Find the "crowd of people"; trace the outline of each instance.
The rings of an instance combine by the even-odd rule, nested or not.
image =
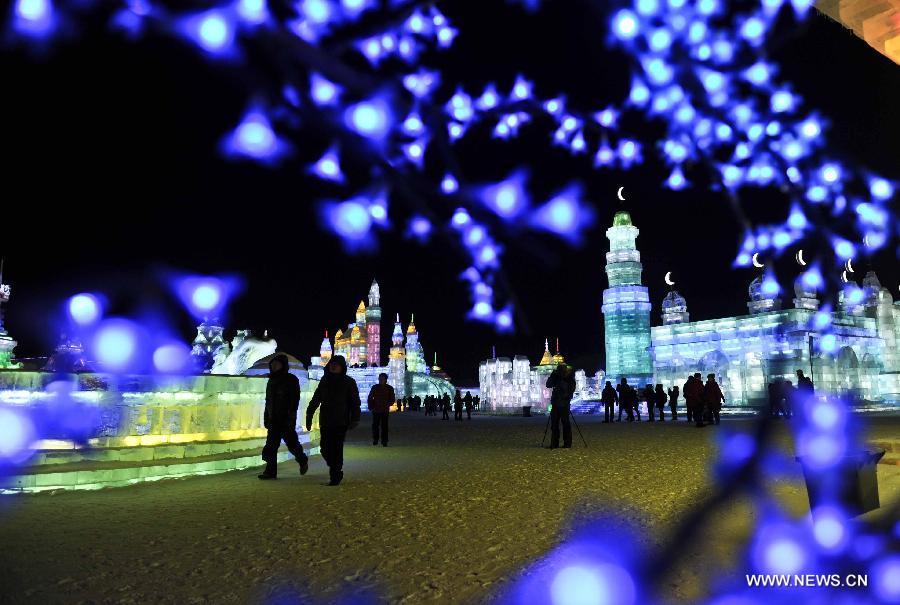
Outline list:
[[[480,399],[477,395],[473,397],[468,391],[464,396],[457,390],[453,399],[446,393],[441,396],[427,395],[424,399],[418,395],[395,400],[395,404],[399,412],[408,411],[418,412],[423,408],[426,416],[436,416],[439,410],[442,415],[442,419],[449,420],[449,411],[453,410],[455,420],[462,420],[463,410],[471,421],[471,412],[479,410]]]
[[[641,421],[641,402],[647,405],[647,421],[665,421],[665,407],[669,407],[671,421],[678,421],[679,397],[685,398],[685,419],[699,427],[720,423],[720,413],[725,397],[714,373],[708,374],[705,384],[700,372],[690,375],[682,387],[646,384],[641,390],[629,385],[625,376],[615,388],[607,380],[601,394],[604,413],[603,423],[622,422],[624,413],[627,422]],[[320,451],[329,469],[330,485],[339,485],[343,477],[343,449],[347,431],[356,427],[360,419],[361,402],[357,384],[347,373],[347,363],[343,356],[336,355],[327,363],[326,370],[307,407],[305,427],[310,431],[315,412],[319,409]],[[300,398],[299,380],[288,371],[288,359],[280,354],[271,360],[264,415],[264,424],[268,432],[262,456],[266,466],[259,479],[275,479],[277,475],[277,450],[283,440],[299,465],[301,476],[308,471],[308,458],[299,442],[296,427]],[[400,411],[418,411],[424,407],[426,416],[435,416],[438,408],[447,421],[452,406],[455,421],[462,421],[464,410],[469,421],[473,410],[478,410],[480,397],[467,393],[463,396],[458,388],[452,400],[451,395],[397,398],[386,373],[381,373],[366,399],[372,416],[373,445],[388,446],[390,411],[394,405]],[[548,428],[552,427],[550,448],[564,448],[572,447],[572,435],[570,422],[571,404],[576,388],[573,369],[561,362],[546,380],[546,387],[552,390]],[[790,417],[797,397],[813,395],[813,382],[797,369],[797,388],[788,380],[778,380],[768,385],[770,415]],[[618,405],[618,419],[614,412]]]
[[[647,385],[641,390],[628,384],[627,378],[621,378],[619,384],[614,388],[611,382],[607,381],[601,393],[601,401],[604,407],[604,423],[623,421],[623,413],[627,422],[641,421],[641,402],[646,404],[648,422],[665,421],[665,408],[669,408],[671,421],[678,421],[679,398],[684,397],[684,410],[686,421],[695,423],[698,427],[720,423],[720,414],[724,399],[724,395],[716,379],[715,374],[708,374],[706,382],[702,381],[702,376],[699,372],[689,376],[681,388],[677,385],[673,385],[666,389],[663,384]],[[618,418],[615,417],[615,406],[618,406]]]

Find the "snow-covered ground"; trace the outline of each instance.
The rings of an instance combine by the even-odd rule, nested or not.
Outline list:
[[[306,594],[303,603],[335,602],[339,596],[368,596],[391,602],[481,603],[498,594],[515,575],[564,538],[573,517],[600,512],[624,515],[647,527],[648,547],[663,542],[672,521],[710,492],[707,463],[714,451],[713,433],[727,425],[748,425],[750,420],[726,420],[721,427],[699,430],[683,422],[601,425],[596,418],[577,418],[590,447],[583,448],[576,432],[574,450],[539,449],[545,418],[476,417],[463,423],[406,413],[391,415],[391,447],[372,447],[367,414],[348,443],[345,481],[338,489],[324,486],[328,474],[321,459],[314,457],[309,474],[301,479],[293,460],[282,464],[278,482],[260,482],[252,470],[89,492],[0,497],[0,602],[67,603],[216,603],[301,602],[278,599]],[[756,514],[746,502],[737,502],[710,519],[706,547],[686,545],[679,567],[664,581],[674,598],[691,602],[704,582],[697,576],[699,569],[710,575],[732,562]],[[800,473],[771,486],[796,515],[809,510]],[[879,465],[883,505],[900,499],[900,467]],[[873,419],[873,438],[897,437],[900,418]]]

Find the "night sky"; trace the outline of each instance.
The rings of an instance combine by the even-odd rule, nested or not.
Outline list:
[[[0,55],[4,153],[1,253],[7,258],[6,281],[14,287],[6,327],[19,342],[19,356],[47,355],[57,340],[65,297],[80,291],[99,290],[111,297],[113,313],[164,315],[189,342],[195,322],[175,302],[164,277],[171,271],[240,275],[245,285],[226,317],[229,338],[235,328],[268,329],[281,348],[305,361],[317,351],[324,331],[346,326],[374,276],[382,287],[383,342],[388,342],[394,313],[400,312],[404,326],[414,311],[422,345],[454,378],[471,385],[477,376],[477,364],[496,344],[498,355],[527,354],[536,362],[545,339],[559,337],[564,355],[591,373],[603,364],[601,294],[606,285],[604,232],[618,208],[628,209],[641,232],[638,240],[657,325],[665,271],[671,270],[695,320],[745,313],[751,270],[731,270],[742,228],[723,196],[703,185],[675,193],[661,187],[668,173],[648,149],[661,129],[636,114],[625,119],[626,129],[640,134],[648,164],[630,172],[591,169],[591,155],[574,158],[550,144],[547,124],[538,121],[525,127],[519,139],[494,142],[485,131],[466,138],[459,148],[465,174],[471,181],[497,181],[521,164],[531,167],[531,189],[539,202],[574,179],[581,179],[600,219],[579,249],[530,231],[498,230],[506,245],[506,272],[519,304],[518,332],[500,337],[488,326],[465,322],[469,293],[457,276],[468,265],[462,253],[441,236],[424,246],[404,238],[401,227],[381,239],[376,253],[347,256],[337,238],[319,229],[315,201],[349,195],[354,189],[326,188],[304,171],[332,142],[314,130],[302,132],[294,157],[276,169],[226,161],[217,154],[217,142],[243,116],[251,86],[271,84],[273,73],[254,56],[241,68],[211,64],[186,45],[169,37],[125,42],[98,23],[44,57],[8,49]],[[452,50],[436,58],[444,73],[446,98],[460,81],[470,94],[478,94],[490,80],[507,92],[518,72],[533,78],[538,97],[566,93],[572,107],[591,110],[622,101],[630,79],[622,55],[604,49],[605,14],[592,7],[596,2],[553,2],[535,18],[497,1],[442,3],[441,8],[462,32]],[[900,68],[822,16],[777,51],[783,77],[831,122],[832,154],[898,180]],[[753,221],[782,221],[787,212],[786,198],[775,190],[757,190],[741,198],[746,212]],[[872,262],[883,282],[896,297],[900,273],[892,249]],[[353,185],[364,185],[365,169],[350,170]],[[623,185],[628,202],[620,205],[614,192]],[[792,260],[776,266],[788,276]],[[437,207],[443,217],[454,209]]]

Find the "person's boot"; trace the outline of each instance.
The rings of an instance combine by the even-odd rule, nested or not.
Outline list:
[[[301,476],[307,474],[309,467],[309,461],[308,456],[304,456],[298,460],[299,467]]]
[[[343,473],[344,472],[340,471],[330,473],[330,482],[327,484],[330,486],[338,486],[341,482],[343,477]]]
[[[267,462],[266,466],[264,470],[258,477],[261,480],[273,480],[277,478],[277,466],[271,462]]]

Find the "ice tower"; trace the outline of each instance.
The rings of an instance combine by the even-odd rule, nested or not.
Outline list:
[[[642,385],[652,381],[653,367],[649,348],[651,344],[650,329],[650,315],[651,307],[647,288],[641,285],[642,266],[639,252],[636,248],[636,241],[639,231],[632,223],[630,215],[623,210],[615,214],[612,227],[607,230],[606,235],[610,242],[610,250],[607,254],[606,271],[610,287],[603,291],[602,311],[604,315],[606,362],[606,374],[609,379],[617,382],[621,377],[627,377],[630,385]]]
[[[380,296],[380,289],[377,281],[373,280],[368,296],[368,307],[365,312],[367,350],[366,355],[368,367],[380,366],[381,362],[380,354],[381,350],[380,331],[381,319]]]

